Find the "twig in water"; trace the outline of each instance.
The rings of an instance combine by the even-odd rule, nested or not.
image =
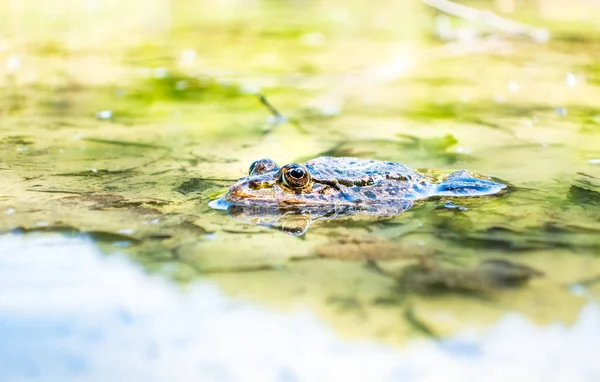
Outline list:
[[[491,27],[513,35],[518,35],[525,36],[539,42],[546,42],[549,38],[549,33],[546,29],[538,28],[528,25],[519,23],[512,20],[501,17],[490,11],[482,11],[447,0],[420,0],[425,4],[434,8],[441,12],[473,22],[478,22],[483,23]]]
[[[287,118],[278,111],[267,99],[262,93],[257,93],[257,96],[260,102],[271,112],[274,117],[274,121],[273,123],[275,126],[279,124],[283,123],[287,121]]]

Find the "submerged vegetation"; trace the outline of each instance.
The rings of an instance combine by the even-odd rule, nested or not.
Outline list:
[[[456,329],[459,322],[486,325],[508,310],[519,310],[538,322],[571,321],[588,298],[598,298],[600,266],[600,95],[597,47],[600,35],[596,22],[561,20],[562,13],[548,5],[552,16],[541,16],[530,6],[507,16],[549,30],[550,40],[543,41],[446,15],[421,2],[386,1],[377,6],[342,2],[244,2],[232,7],[184,1],[142,3],[130,0],[113,9],[107,4],[92,24],[38,1],[27,5],[56,18],[37,22],[45,29],[28,28],[28,14],[13,3],[5,13],[0,48],[0,122],[0,231],[61,231],[91,234],[106,253],[124,252],[148,269],[185,284],[202,277],[216,281],[231,295],[281,308],[304,303],[350,336],[372,336],[391,342],[402,341],[419,326],[440,335]],[[353,218],[316,223],[303,237],[295,237],[234,220],[206,205],[219,196],[259,158],[270,157],[282,163],[301,161],[323,155],[381,159],[444,172],[464,168],[501,179],[511,185],[510,193],[500,198],[438,199],[422,203],[395,217]],[[441,310],[459,317],[451,326],[426,313]],[[262,94],[282,114],[274,116],[256,96]],[[572,293],[571,285],[580,285],[587,293]],[[491,7],[488,2],[472,1],[474,7]],[[69,0],[59,7],[83,6]],[[399,311],[406,320],[398,324]]]

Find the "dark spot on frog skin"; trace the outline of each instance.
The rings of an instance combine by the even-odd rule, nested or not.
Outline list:
[[[352,195],[345,192],[340,192],[339,196],[345,200],[348,201],[354,201],[355,198]]]
[[[364,191],[363,195],[371,199],[376,199],[377,197],[377,195],[373,192],[369,190],[365,191]]]

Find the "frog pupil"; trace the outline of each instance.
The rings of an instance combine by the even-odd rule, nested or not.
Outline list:
[[[302,178],[305,174],[303,170],[299,168],[295,168],[291,170],[290,169],[289,175],[294,178],[297,179],[298,179]]]

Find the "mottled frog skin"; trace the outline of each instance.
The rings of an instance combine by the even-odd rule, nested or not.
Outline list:
[[[223,198],[210,204],[212,208],[227,209],[232,216],[251,223],[266,226],[276,226],[281,217],[297,214],[304,216],[301,220],[308,220],[301,234],[305,231],[311,221],[325,218],[330,219],[358,212],[374,215],[389,216],[402,212],[411,206],[415,200],[436,196],[479,196],[496,194],[507,186],[463,170],[453,172],[440,183],[432,183],[427,176],[400,163],[344,157],[320,157],[311,160],[302,165],[293,163],[280,167],[270,159],[263,159],[256,161],[250,166],[249,175],[242,178],[230,188]]]
[[[440,184],[431,184],[426,176],[400,163],[343,157],[320,157],[309,161],[302,165],[292,163],[279,168],[271,159],[262,159],[253,163],[248,176],[242,178],[232,186],[221,201],[228,204],[287,207],[306,206],[333,206],[346,205],[355,206],[379,204],[390,204],[395,201],[421,199],[437,195],[450,196],[477,196],[494,194],[505,188],[505,185],[476,176],[465,170],[453,172]]]

